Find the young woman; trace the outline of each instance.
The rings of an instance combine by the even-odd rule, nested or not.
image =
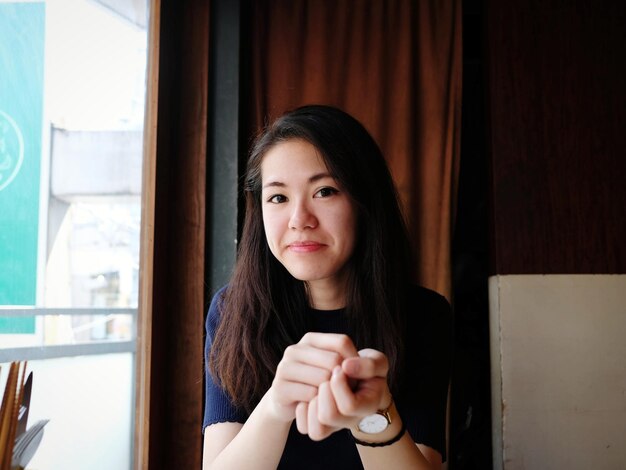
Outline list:
[[[410,249],[391,176],[378,146],[360,123],[344,112],[328,106],[306,106],[285,114],[268,127],[256,141],[249,158],[245,182],[246,213],[237,262],[230,284],[215,295],[208,313],[206,352],[208,366],[204,428],[204,469],[437,469],[445,457],[445,412],[451,353],[449,305],[441,295],[409,284]]]

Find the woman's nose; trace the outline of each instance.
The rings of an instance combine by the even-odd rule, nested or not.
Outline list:
[[[307,207],[306,203],[298,203],[294,205],[294,206],[289,223],[289,228],[297,230],[303,230],[307,228],[314,228],[317,226],[318,222],[315,216],[311,210]]]

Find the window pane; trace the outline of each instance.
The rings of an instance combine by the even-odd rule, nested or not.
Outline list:
[[[0,0],[0,362],[2,366],[2,391],[10,360],[29,360],[28,371],[34,372],[28,426],[48,418],[41,444],[27,468],[48,469],[122,469],[132,467],[134,376],[138,293],[141,178],[147,43],[147,0],[51,0],[32,2]]]

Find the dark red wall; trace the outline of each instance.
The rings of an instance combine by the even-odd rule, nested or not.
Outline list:
[[[486,35],[488,148],[491,161],[491,236],[492,273],[502,274],[549,273],[626,273],[626,1],[554,1],[488,0],[486,6]]]

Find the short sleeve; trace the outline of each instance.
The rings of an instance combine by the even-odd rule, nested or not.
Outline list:
[[[420,287],[410,302],[406,343],[405,376],[397,402],[398,410],[411,436],[416,443],[427,445],[440,452],[445,462],[446,456],[446,436],[445,432],[448,388],[450,377],[452,354],[452,316],[450,306],[445,297]]]
[[[248,416],[243,409],[234,406],[226,393],[211,374],[208,367],[208,358],[220,318],[220,306],[226,286],[215,294],[210,305],[206,321],[205,362],[205,406],[202,430],[210,425],[222,422],[233,422],[244,423]]]

